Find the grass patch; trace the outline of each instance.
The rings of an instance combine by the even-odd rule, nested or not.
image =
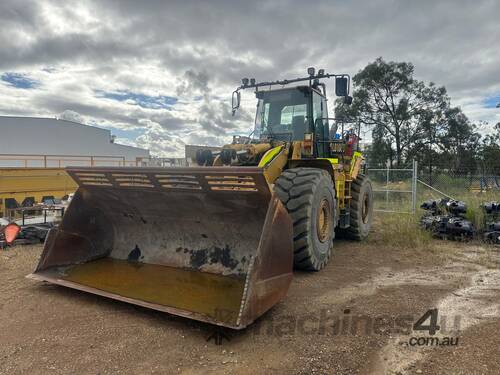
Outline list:
[[[433,240],[430,232],[420,229],[419,219],[420,215],[389,213],[381,213],[376,215],[372,232],[370,236],[370,242],[379,245],[389,246],[401,248],[424,249],[430,249],[433,245]]]

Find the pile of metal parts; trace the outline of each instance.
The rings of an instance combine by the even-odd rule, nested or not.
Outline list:
[[[51,200],[46,200],[44,204],[39,204],[28,207],[13,208],[8,211],[8,216],[0,219],[0,249],[4,249],[8,246],[23,244],[43,243],[50,229],[56,227],[60,222],[71,199],[62,203],[53,199]]]
[[[436,200],[429,200],[423,203],[420,207],[427,211],[421,218],[421,224],[423,228],[432,232],[433,236],[443,239],[460,240],[465,240],[470,239],[474,236],[475,232],[473,224],[465,218],[467,207],[463,201],[458,201],[447,198]]]
[[[431,231],[434,236],[443,239],[464,240],[473,238],[476,234],[486,242],[496,244],[500,244],[500,203],[495,201],[483,203],[482,207],[484,218],[484,227],[476,229],[470,221],[465,218],[467,207],[463,201],[458,201],[446,198],[426,201],[419,207],[427,211],[421,218],[421,226],[425,229]]]
[[[0,249],[4,249],[8,246],[23,244],[43,243],[50,229],[54,227],[54,223],[50,222],[35,224],[20,225],[14,222],[9,222],[4,219],[0,219]]]
[[[485,241],[491,243],[500,244],[500,203],[494,201],[483,204],[483,208],[485,217],[485,231],[483,235]]]

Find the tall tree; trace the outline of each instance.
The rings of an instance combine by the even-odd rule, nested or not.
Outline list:
[[[368,65],[353,77],[354,87],[354,99],[351,106],[346,106],[337,101],[336,112],[337,117],[346,116],[359,118],[362,123],[377,131],[384,130],[386,136],[386,140],[394,151],[396,165],[401,166],[408,152],[417,142],[429,137],[429,129],[435,129],[441,122],[445,111],[449,106],[449,100],[444,87],[438,87],[431,83],[427,85],[423,82],[414,78],[414,67],[411,63],[401,62],[386,62],[381,57]]]

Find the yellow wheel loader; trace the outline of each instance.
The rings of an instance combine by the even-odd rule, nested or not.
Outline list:
[[[250,324],[285,296],[292,278],[293,268],[314,271],[321,270],[331,258],[335,234],[361,241],[369,234],[372,221],[372,189],[369,180],[360,173],[363,158],[358,148],[359,128],[347,129],[345,123],[328,117],[325,78],[335,78],[335,93],[350,104],[348,75],[329,74],[309,68],[307,77],[281,81],[255,83],[254,79],[242,79],[242,85],[233,92],[233,114],[240,106],[240,90],[253,88],[258,100],[255,129],[251,137],[236,137],[219,151],[201,150],[196,155],[198,166],[189,168],[97,168],[70,167],[66,170],[79,186],[58,228],[49,232],[39,264],[30,277],[162,311],[239,330]]]

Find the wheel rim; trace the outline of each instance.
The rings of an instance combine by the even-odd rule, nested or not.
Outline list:
[[[331,214],[330,205],[327,199],[323,199],[320,204],[317,217],[317,233],[319,241],[323,243],[328,240],[331,230]]]
[[[369,213],[369,198],[368,194],[365,194],[363,201],[362,208],[362,221],[365,225],[368,221]]]

